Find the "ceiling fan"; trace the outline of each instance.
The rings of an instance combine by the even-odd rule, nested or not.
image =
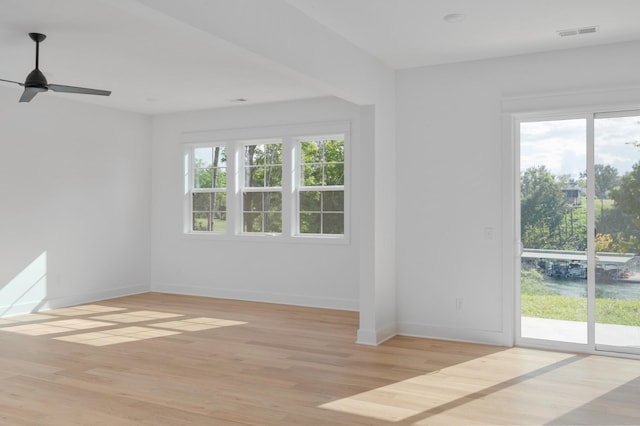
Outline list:
[[[14,83],[24,87],[24,91],[19,102],[29,102],[34,98],[37,93],[51,90],[57,92],[98,95],[107,96],[111,95],[111,91],[102,90],[48,83],[44,75],[39,69],[39,43],[46,39],[46,35],[38,33],[29,33],[30,38],[36,43],[36,50],[35,69],[30,72],[24,83],[9,80],[1,79],[0,80],[5,82]]]

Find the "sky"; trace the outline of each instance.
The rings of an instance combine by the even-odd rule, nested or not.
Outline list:
[[[545,165],[554,175],[569,175],[573,178],[578,179],[581,172],[586,171],[586,119],[573,119],[569,120],[546,121],[522,123],[521,128],[520,154],[521,172],[530,167]],[[595,164],[609,164],[616,168],[620,176],[631,170],[633,164],[640,161],[640,148],[634,146],[633,142],[640,141],[640,116],[630,117],[601,118],[595,119]]]

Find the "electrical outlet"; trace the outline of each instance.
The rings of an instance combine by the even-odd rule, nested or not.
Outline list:
[[[494,229],[491,227],[485,227],[484,230],[484,239],[487,240],[491,240],[493,239]]]

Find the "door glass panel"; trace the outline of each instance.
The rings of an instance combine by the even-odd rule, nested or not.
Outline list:
[[[587,319],[587,283],[586,264],[587,235],[586,178],[586,119],[574,119],[520,123],[520,220],[523,251],[521,257],[521,288],[520,293],[521,337],[566,342],[586,344],[588,336]]]
[[[595,344],[617,348],[640,348],[640,256],[640,173],[640,116],[605,116],[594,120],[595,204],[596,232],[596,268],[595,279],[596,283]]]

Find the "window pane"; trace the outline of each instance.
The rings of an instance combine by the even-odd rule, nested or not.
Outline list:
[[[324,185],[344,185],[344,163],[333,163],[325,165],[324,176]]]
[[[323,194],[323,211],[331,211],[344,212],[344,191],[324,191]]]
[[[323,234],[344,234],[344,213],[323,213]]]
[[[193,231],[210,231],[209,224],[209,213],[197,212],[199,213],[193,213]]]
[[[595,150],[594,169],[596,235],[595,248],[597,255],[595,267],[595,345],[605,345],[617,347],[621,352],[628,352],[627,348],[640,348],[640,340],[640,252],[640,178],[640,152],[638,142],[640,138],[640,116],[598,117],[594,123],[595,132],[594,139]]]
[[[251,166],[249,167],[245,167],[245,187],[265,187],[265,170],[264,166]]]
[[[317,212],[321,211],[321,195],[320,191],[301,191],[299,195],[300,199],[300,203],[299,210],[302,212]]]
[[[224,212],[214,212],[213,215],[214,220],[213,221],[213,226],[212,230],[215,231],[222,232],[226,230],[226,213]]]
[[[317,163],[322,161],[322,154],[320,148],[316,142],[301,142],[302,162],[305,163]]]
[[[263,211],[263,194],[260,192],[245,192],[243,195],[243,211],[247,212],[256,211]]]
[[[209,168],[213,165],[212,161],[213,157],[213,147],[205,147],[203,148],[194,148],[194,167],[199,168]]]
[[[281,213],[265,213],[265,232],[271,232],[278,233],[282,232],[282,218]]]
[[[212,188],[212,169],[208,168],[205,169],[197,168],[194,171],[194,188]]]
[[[243,228],[244,232],[262,232],[263,229],[262,224],[262,213],[243,213]]]
[[[262,144],[258,145],[245,145],[245,166],[260,165],[277,165],[282,164],[282,144]]]
[[[344,163],[344,140],[333,140],[329,141],[326,141],[324,145],[324,162],[337,162]]]
[[[321,164],[306,164],[301,167],[301,184],[304,186],[318,186],[322,185],[323,179],[323,168]]]
[[[226,152],[225,147],[221,146],[211,147],[195,148],[193,152],[194,158],[193,165],[194,177],[193,188],[222,188],[226,187]]]
[[[218,146],[213,148],[213,162],[212,166],[215,168],[216,167],[225,167],[227,158],[226,153],[226,148],[222,146]]]
[[[282,164],[282,144],[265,144],[264,147],[265,155],[265,159],[264,163],[267,165],[277,165]]]
[[[264,195],[264,211],[282,211],[282,194],[279,192],[265,192]]]
[[[264,164],[264,154],[263,149],[261,145],[245,145],[245,156],[244,154],[245,161],[245,166],[248,166],[260,164]]]
[[[265,186],[270,187],[278,187],[282,186],[282,166],[268,166],[265,171],[266,172],[265,181]]]
[[[318,140],[316,141],[304,141],[300,143],[301,151],[300,180],[301,186],[325,186],[344,185],[344,140]]]
[[[586,181],[583,174],[587,167],[587,121],[583,119],[572,119],[520,123],[520,221],[522,246],[520,280],[520,315],[521,337],[586,344],[588,340],[587,311],[587,280],[582,277],[582,272],[586,267],[587,236]]]
[[[214,168],[210,171],[211,175],[210,179],[211,183],[209,187],[218,188],[226,188],[226,167],[217,167],[219,168]]]
[[[225,193],[220,192],[212,194],[213,198],[212,211],[223,212],[227,211],[226,210],[226,193]]]
[[[321,234],[321,213],[314,213],[300,212],[300,233],[306,233]]]
[[[211,198],[211,194],[207,193],[193,193],[193,211],[204,211],[208,212],[210,209]]]

